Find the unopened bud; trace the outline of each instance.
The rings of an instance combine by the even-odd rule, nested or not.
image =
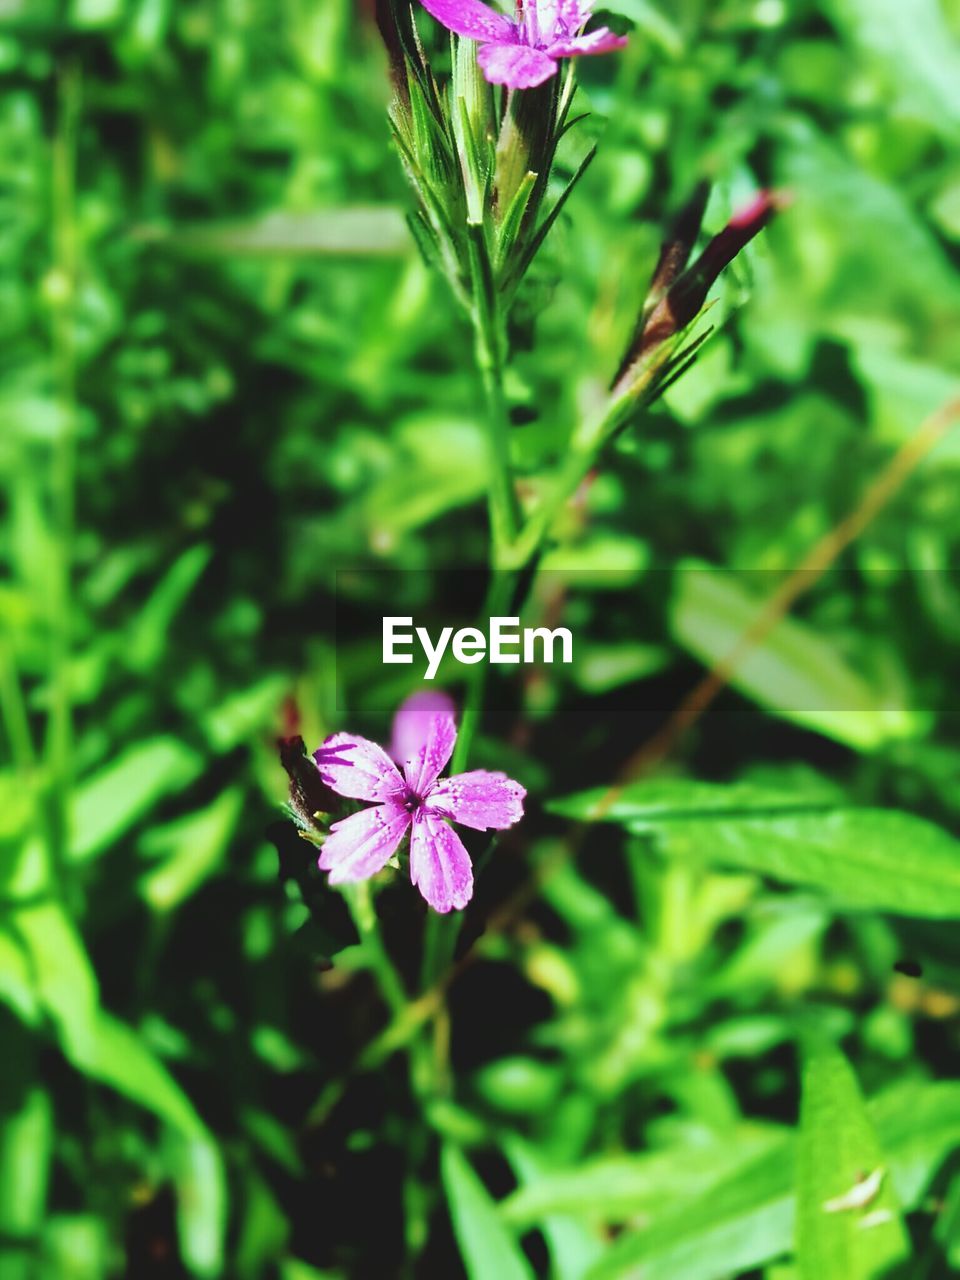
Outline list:
[[[635,366],[668,340],[683,331],[701,311],[711,288],[723,270],[770,221],[776,212],[787,203],[783,193],[763,192],[733,216],[724,229],[711,240],[695,263],[677,275],[656,300],[652,289],[642,315],[642,322],[618,373],[614,391],[624,390]],[[658,272],[663,268],[664,256],[662,252]]]
[[[289,805],[302,827],[321,829],[315,815],[319,813],[326,814],[339,812],[342,802],[322,780],[316,765],[307,753],[303,738],[299,734],[278,739],[278,747],[281,763],[289,778]]]

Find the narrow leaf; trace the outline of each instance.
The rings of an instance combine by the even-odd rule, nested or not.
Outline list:
[[[913,736],[926,727],[930,717],[906,710],[886,688],[875,687],[841,656],[837,646],[802,623],[784,617],[754,645],[737,656],[729,683],[771,712],[862,751],[870,751],[891,740]],[[716,569],[691,561],[677,572],[670,628],[679,643],[710,667],[727,661],[738,651],[764,604],[744,583],[743,575]]]
[[[82,782],[76,793],[71,813],[71,830],[70,855],[76,861],[84,861],[100,853],[121,836],[162,798],[183,788],[197,777],[202,767],[201,759],[176,737],[156,737],[127,749],[98,772]]]
[[[508,1232],[498,1215],[495,1203],[460,1149],[449,1143],[444,1145],[441,1155],[441,1172],[449,1210],[465,1269],[471,1280],[532,1280],[533,1272],[523,1253]]]

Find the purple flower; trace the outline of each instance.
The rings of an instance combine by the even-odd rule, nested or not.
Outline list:
[[[415,756],[427,738],[430,719],[438,715],[455,717],[455,704],[448,694],[439,690],[420,690],[410,695],[401,705],[394,718],[391,740],[388,753],[395,762],[402,765],[406,760]]]
[[[462,37],[480,42],[478,61],[487,81],[514,89],[530,88],[541,84],[556,73],[558,58],[612,51],[625,45],[626,40],[603,27],[584,35],[580,33],[592,10],[594,0],[517,0],[517,20],[512,20],[478,0],[420,0],[428,12],[448,29]]]
[[[341,796],[370,801],[372,806],[332,824],[318,860],[333,884],[364,880],[381,870],[410,830],[410,877],[430,906],[439,912],[463,908],[472,896],[473,878],[469,854],[447,819],[477,830],[506,829],[522,818],[525,788],[502,773],[477,770],[440,780],[439,775],[450,759],[457,736],[453,717],[440,701],[438,710],[431,710],[425,699],[416,695],[400,707],[394,722],[394,743],[408,748],[401,772],[383,749],[367,739],[340,733],[329,737],[313,755],[323,782]]]

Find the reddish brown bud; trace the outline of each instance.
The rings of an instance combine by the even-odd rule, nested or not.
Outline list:
[[[341,807],[341,800],[324,783],[314,762],[307,753],[303,738],[298,735],[278,738],[280,761],[289,778],[289,804],[303,826],[320,829],[314,814],[321,813],[327,814],[338,812]]]
[[[714,236],[693,265],[675,276],[669,286],[657,296],[652,288],[643,315],[640,330],[622,364],[614,390],[621,390],[635,364],[688,326],[700,312],[710,290],[722,271],[770,221],[776,212],[786,204],[786,196],[776,192],[762,192],[735,214],[721,232]],[[669,268],[665,261],[665,250],[662,254],[653,281],[661,280]],[[671,262],[677,261],[680,251],[675,249]]]
[[[643,332],[640,354],[644,354],[684,328],[700,313],[710,289],[722,271],[769,222],[781,204],[775,193],[763,192],[731,218],[726,227],[711,240],[697,261],[677,279],[651,313]]]

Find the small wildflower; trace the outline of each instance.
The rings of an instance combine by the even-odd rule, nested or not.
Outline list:
[[[626,39],[603,27],[582,35],[582,30],[592,11],[594,0],[518,0],[515,21],[477,0],[420,0],[428,12],[443,25],[460,36],[480,43],[477,59],[485,77],[490,83],[505,85],[512,89],[526,89],[542,84],[557,72],[559,58],[608,52],[626,45]]]
[[[477,770],[440,780],[440,774],[452,755],[457,733],[452,715],[445,710],[431,712],[425,702],[412,698],[399,709],[394,726],[394,742],[408,751],[400,771],[383,748],[364,738],[341,733],[329,737],[313,755],[323,783],[342,796],[369,801],[374,805],[332,824],[318,862],[334,884],[367,879],[382,869],[410,830],[410,877],[430,906],[439,912],[463,908],[473,894],[473,876],[469,854],[447,819],[477,830],[506,829],[522,818],[525,789],[503,773]]]

